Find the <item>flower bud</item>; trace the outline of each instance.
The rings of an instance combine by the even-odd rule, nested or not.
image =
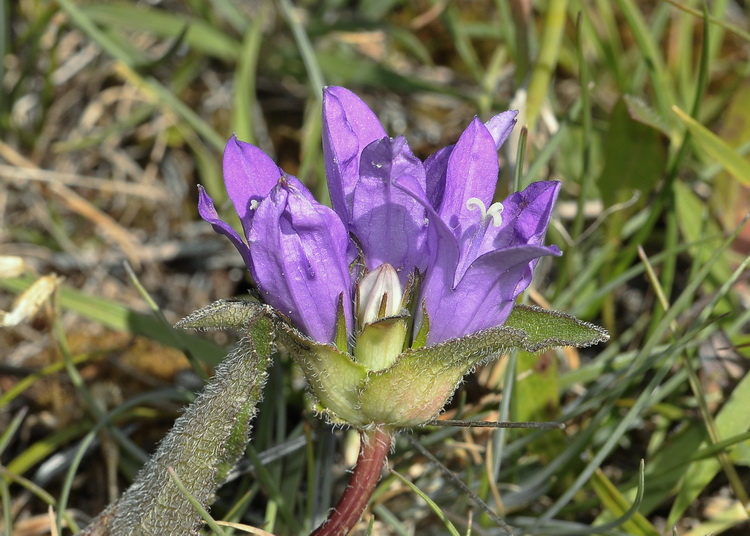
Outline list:
[[[384,263],[366,275],[359,284],[359,293],[358,316],[360,328],[379,319],[399,315],[403,293],[397,272],[390,264]]]
[[[367,324],[357,338],[354,353],[356,360],[364,365],[369,371],[381,371],[391,366],[402,352],[407,332],[407,317],[391,317]]]
[[[407,331],[407,317],[399,317],[403,293],[397,272],[390,264],[385,263],[367,274],[359,284],[359,302],[357,311],[360,329],[354,349],[354,357],[369,370],[374,371],[382,370],[393,364],[402,351]]]

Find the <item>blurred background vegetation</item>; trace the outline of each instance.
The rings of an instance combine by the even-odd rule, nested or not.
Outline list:
[[[320,140],[321,86],[345,85],[367,100],[392,135],[405,134],[421,158],[456,139],[475,114],[484,120],[509,107],[520,110],[519,128],[501,153],[502,170],[497,197],[537,179],[561,180],[563,193],[547,240],[564,250],[563,258],[543,260],[527,300],[604,325],[614,335],[610,344],[578,352],[567,349],[539,355],[514,354],[478,370],[463,385],[445,414],[446,418],[565,421],[565,431],[477,430],[423,427],[400,436],[389,463],[432,500],[432,505],[393,474],[383,478],[360,529],[375,534],[507,534],[459,484],[463,483],[519,534],[672,534],[747,534],[750,479],[750,291],[748,287],[750,151],[749,6],[743,1],[549,0],[361,0],[151,0],[147,1],[5,0],[0,3],[0,308],[8,313],[0,317],[0,531],[13,535],[72,534],[122,491],[237,336],[225,332],[202,337],[173,330],[170,323],[213,300],[247,293],[246,269],[233,247],[196,216],[197,183],[204,184],[225,215],[230,213],[221,179],[221,149],[231,133],[258,145],[325,199]],[[210,512],[216,519],[252,525],[280,535],[304,533],[320,521],[342,490],[357,449],[356,433],[329,427],[312,414],[300,375],[285,359],[276,361],[247,457]]]

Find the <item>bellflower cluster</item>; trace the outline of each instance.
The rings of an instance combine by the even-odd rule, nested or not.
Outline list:
[[[296,336],[297,353],[306,355],[301,364],[321,404],[338,419],[356,426],[378,421],[406,425],[426,420],[440,410],[456,384],[455,373],[441,387],[438,372],[423,386],[423,394],[441,392],[442,399],[434,402],[410,401],[412,409],[393,411],[384,396],[374,397],[369,410],[364,387],[395,367],[403,354],[444,346],[453,340],[505,324],[517,298],[530,284],[534,266],[540,257],[561,254],[556,247],[542,244],[559,189],[559,182],[536,182],[499,203],[492,202],[499,171],[497,152],[515,126],[516,111],[506,111],[483,123],[475,117],[455,144],[440,149],[424,161],[416,158],[404,137],[390,138],[370,108],[352,92],[338,86],[324,89],[323,148],[332,209],[318,202],[298,179],[284,172],[261,149],[232,137],[225,148],[223,168],[226,189],[241,222],[244,238],[218,216],[211,198],[200,188],[199,214],[218,232],[228,237],[241,254],[264,301],[283,315],[304,337]],[[391,404],[401,404],[407,393],[392,393]],[[347,384],[324,383],[330,375]]]

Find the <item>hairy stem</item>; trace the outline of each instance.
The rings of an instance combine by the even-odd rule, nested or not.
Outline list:
[[[313,532],[311,536],[345,536],[359,520],[370,498],[379,479],[392,442],[391,431],[383,427],[378,427],[373,430],[364,431],[360,432],[360,450],[357,462],[345,492],[325,522]]]
[[[197,534],[202,522],[201,517],[185,494],[177,488],[167,469],[172,468],[187,491],[206,509],[213,502],[216,491],[243,452],[249,440],[252,420],[266,380],[266,371],[273,352],[273,329],[269,318],[258,315],[248,322],[246,335],[224,361],[217,367],[215,375],[200,395],[186,410],[137,476],[135,481],[119,500],[112,504],[81,533],[88,536],[115,535]]]

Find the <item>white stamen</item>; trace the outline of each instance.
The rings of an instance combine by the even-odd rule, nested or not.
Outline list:
[[[252,210],[256,210],[259,205],[259,201],[255,200],[250,200],[250,209]]]
[[[501,202],[493,203],[488,210],[483,201],[473,196],[466,201],[466,207],[470,210],[478,209],[481,214],[481,221],[486,221],[488,217],[492,217],[492,223],[494,227],[499,227],[502,223],[502,215],[504,208]]]

